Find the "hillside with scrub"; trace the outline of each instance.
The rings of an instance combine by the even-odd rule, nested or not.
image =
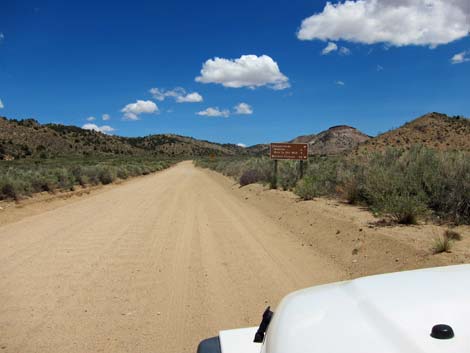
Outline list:
[[[173,134],[159,134],[142,137],[125,137],[105,134],[97,131],[84,129],[74,126],[69,126],[58,124],[41,124],[32,119],[17,120],[0,117],[0,160],[10,160],[28,158],[53,158],[75,156],[90,157],[108,156],[152,156],[165,158],[218,155],[243,155],[249,153],[245,149],[234,144],[221,144]]]
[[[400,127],[378,135],[374,137],[368,135],[353,127],[345,125],[334,126],[315,134],[298,136],[286,142],[293,143],[308,143],[310,156],[332,156],[344,154],[359,154],[363,152],[382,151],[390,147],[408,149],[415,145],[419,145],[438,150],[470,151],[470,120],[461,116],[449,116],[445,114],[433,112],[426,114],[407,123]],[[258,144],[247,148],[251,155],[258,156],[269,156],[269,144]]]
[[[450,117],[444,114],[434,112],[422,116],[409,122],[398,128],[379,135],[358,145],[354,152],[359,154],[363,152],[378,151],[382,151],[388,148],[403,148],[408,149],[417,144],[437,150],[452,151],[470,151],[470,119],[459,116]]]

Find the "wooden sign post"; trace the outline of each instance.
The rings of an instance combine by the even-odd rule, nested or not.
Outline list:
[[[272,189],[276,189],[277,188],[277,184],[278,166],[278,160],[274,160],[273,174],[271,183],[271,187]]]
[[[271,188],[277,188],[278,162],[278,160],[300,160],[300,165],[299,178],[303,178],[304,168],[303,162],[308,159],[308,144],[304,143],[271,143],[270,148],[270,157],[274,162],[273,172],[273,176],[271,184]]]

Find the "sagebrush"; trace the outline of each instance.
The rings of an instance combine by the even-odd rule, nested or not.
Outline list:
[[[419,218],[432,216],[436,219],[470,225],[470,153],[463,151],[451,151],[441,152],[420,146],[414,146],[406,150],[390,149],[383,152],[367,153],[352,157],[345,156],[321,157],[311,157],[302,180],[298,180],[298,163],[290,161],[278,161],[278,185],[287,190],[292,190],[305,200],[321,196],[339,197],[350,203],[365,205],[378,214],[389,215],[398,223],[411,224],[417,223]],[[213,169],[238,180],[248,170],[257,175],[258,182],[268,183],[272,180],[273,164],[269,158],[220,158],[215,160],[203,159],[196,161],[197,165]]]
[[[4,161],[0,161],[0,200],[9,199],[17,200],[23,197],[36,193],[45,191],[50,192],[57,190],[71,190],[78,185],[82,186],[104,184],[109,184],[118,179],[125,179],[129,177],[143,175],[164,169],[175,162],[171,160],[162,160],[130,157],[128,158],[98,159],[59,159]]]

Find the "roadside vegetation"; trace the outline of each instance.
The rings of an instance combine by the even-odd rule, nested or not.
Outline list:
[[[84,187],[102,184],[109,184],[119,179],[123,180],[131,177],[149,174],[166,168],[173,164],[174,160],[164,160],[147,157],[131,157],[103,158],[77,158],[37,159],[26,159],[10,161],[0,161],[0,200],[16,200],[40,192],[50,192],[72,190],[78,186]]]
[[[419,218],[428,217],[458,224],[470,224],[470,154],[466,152],[441,152],[420,146],[414,146],[407,150],[389,149],[384,152],[366,153],[352,157],[316,157],[309,160],[303,179],[298,179],[298,163],[291,161],[279,161],[278,176],[278,186],[286,190],[291,190],[303,199],[307,200],[322,196],[338,197],[352,204],[360,204],[369,207],[375,214],[391,217],[394,221],[404,224],[415,224]],[[241,185],[256,183],[271,184],[273,176],[273,163],[267,158],[251,158],[247,159],[220,158],[216,159],[202,159],[195,161],[198,166],[210,168],[239,180]]]

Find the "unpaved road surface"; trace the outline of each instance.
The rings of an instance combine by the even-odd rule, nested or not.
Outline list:
[[[236,195],[228,180],[219,179],[210,172],[196,168],[188,161],[162,172],[137,179],[60,206],[0,226],[0,352],[133,352],[179,353],[195,351],[199,339],[216,334],[218,330],[258,324],[262,312],[267,304],[276,305],[284,295],[295,289],[345,278],[345,273],[339,266],[313,247],[302,246],[296,237],[257,208]]]

